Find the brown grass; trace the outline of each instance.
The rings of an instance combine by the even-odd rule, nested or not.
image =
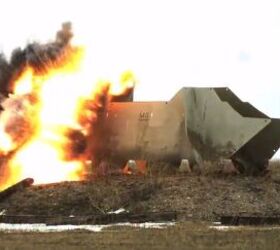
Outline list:
[[[160,165],[152,167],[147,176],[115,176],[101,177],[89,182],[70,182],[41,186],[35,186],[17,193],[0,203],[0,210],[7,209],[6,214],[65,215],[63,216],[101,214],[123,208],[135,213],[170,211],[179,211],[182,219],[188,218],[213,221],[218,219],[220,215],[248,215],[257,214],[261,216],[279,216],[280,212],[280,162],[271,162],[269,174],[265,176],[253,177],[221,172],[219,167],[209,164],[206,172],[196,173],[179,173],[176,168],[165,167]]]
[[[188,222],[186,223],[181,223],[173,227],[169,227],[165,229],[141,229],[126,227],[110,228],[101,233],[82,232],[46,233],[0,233],[1,249],[142,249],[224,249],[278,249],[280,242],[280,237],[279,230],[271,230],[263,227],[259,228],[238,228],[228,231],[219,231],[209,228],[209,224]]]

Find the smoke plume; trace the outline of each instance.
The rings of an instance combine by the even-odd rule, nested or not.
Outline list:
[[[73,35],[70,21],[65,23],[63,23],[61,29],[57,32],[56,37],[54,41],[44,44],[40,44],[36,42],[31,43],[27,45],[24,49],[18,48],[14,49],[11,55],[9,62],[4,54],[0,54],[0,96],[6,96],[13,91],[11,89],[13,81],[22,73],[26,66],[30,66],[36,71],[40,72],[46,70],[46,65],[53,62],[55,63],[62,54],[63,54],[65,47],[70,46],[70,42]]]

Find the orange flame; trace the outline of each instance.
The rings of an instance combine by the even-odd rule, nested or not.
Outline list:
[[[122,94],[127,88],[131,88],[134,81],[132,73],[128,72],[122,76],[119,86],[105,82],[94,83],[92,79],[92,73],[89,65],[83,64],[85,52],[84,48],[72,49],[74,48],[67,48],[64,54],[56,64],[49,64],[44,72],[38,72],[29,65],[14,83],[14,94],[7,99],[12,101],[5,106],[3,103],[4,111],[0,117],[0,152],[8,158],[6,165],[6,174],[0,178],[0,190],[17,182],[24,178],[32,177],[36,184],[64,181],[83,180],[86,170],[86,155],[84,149],[71,156],[71,137],[69,140],[69,131],[77,132],[81,138],[85,137],[89,134],[90,124],[81,124],[81,117],[86,115],[88,123],[92,122],[95,118],[96,114],[92,111],[84,109],[84,103],[88,100],[94,102],[95,98],[105,87],[109,87],[109,95]],[[18,131],[14,132],[15,126],[23,127],[23,131],[19,136]],[[16,118],[11,127],[7,126],[14,114]],[[21,107],[14,107],[10,113],[11,106],[16,106],[18,99]]]

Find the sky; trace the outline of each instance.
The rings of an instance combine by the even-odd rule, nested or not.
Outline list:
[[[63,21],[72,21],[76,42],[86,43],[92,56],[92,72],[97,77],[110,76],[114,77],[125,70],[130,69],[134,72],[138,80],[135,95],[136,100],[169,100],[182,86],[226,86],[231,88],[242,100],[250,102],[259,109],[271,116],[280,118],[280,0],[148,0],[101,0],[97,1],[75,0],[45,1],[27,0],[23,1],[9,0],[2,3],[0,19],[0,49],[8,55],[14,47],[22,46],[31,41],[46,41],[51,40]]]

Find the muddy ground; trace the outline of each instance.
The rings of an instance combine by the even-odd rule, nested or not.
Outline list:
[[[16,193],[0,202],[0,211],[5,211],[5,215],[61,215],[65,216],[78,215],[104,214],[122,208],[133,213],[172,211],[179,211],[179,220],[190,219],[197,220],[215,221],[222,215],[250,215],[273,216],[280,215],[280,163],[270,165],[270,172],[266,176],[253,177],[236,174],[226,174],[217,170],[198,173],[179,173],[175,171],[155,171],[144,176],[117,175],[96,178],[92,181],[82,182],[69,182],[29,187]]]

